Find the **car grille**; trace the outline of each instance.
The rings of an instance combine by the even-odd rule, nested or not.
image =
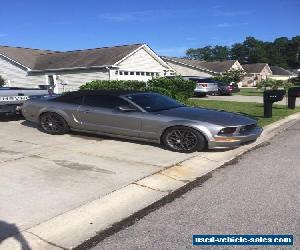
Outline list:
[[[257,126],[256,122],[255,124],[252,124],[241,127],[240,132],[241,133],[246,133],[250,132],[256,128]]]

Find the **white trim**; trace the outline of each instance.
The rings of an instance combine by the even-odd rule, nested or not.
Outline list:
[[[159,63],[163,66],[169,70],[175,70],[172,68],[165,62],[151,49],[150,48],[150,47],[146,45],[148,44],[144,44],[142,45],[133,51],[117,62],[112,66],[117,66],[124,61],[133,55],[137,52],[142,49],[145,49],[148,54]]]
[[[180,64],[186,66],[193,68],[202,70],[202,71],[216,74],[220,74],[219,72],[215,72],[208,69],[192,65],[186,63],[180,62],[174,59],[172,59],[165,57],[162,56],[161,58],[165,59],[165,60]]]
[[[50,69],[40,70],[30,70],[27,72],[44,72],[61,71],[68,70],[72,71],[70,70],[86,69],[92,69],[103,68],[114,67],[118,68],[117,66],[111,65],[105,65],[101,66],[97,66],[81,67],[65,68]]]
[[[7,60],[19,65],[20,66],[26,69],[27,71],[31,69],[30,68],[24,65],[19,62],[14,60],[7,56],[1,53],[0,52],[0,56],[4,57],[6,60],[7,58]]]

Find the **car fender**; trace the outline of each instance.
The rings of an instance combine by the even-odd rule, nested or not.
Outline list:
[[[56,107],[45,107],[40,110],[38,116],[40,120],[41,115],[48,112],[52,112],[57,114],[63,117],[68,124],[70,123],[69,119],[67,118],[69,117],[67,113],[64,111],[60,109],[54,108]]]
[[[211,132],[207,127],[212,127],[216,125],[204,122],[193,122],[185,120],[174,120],[169,122],[162,128],[162,129],[160,132],[161,137],[163,134],[168,128],[176,126],[184,126],[189,127],[195,129],[201,133],[206,139],[208,141],[209,141],[213,138],[213,134]]]

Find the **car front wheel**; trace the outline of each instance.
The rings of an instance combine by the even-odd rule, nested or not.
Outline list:
[[[43,114],[42,114],[40,118],[40,127],[47,133],[54,135],[61,135],[66,133],[70,130],[68,125],[64,118],[58,114],[52,112],[48,112]]]
[[[164,146],[168,149],[172,151],[184,153],[189,153],[197,151],[200,151],[206,148],[207,142],[206,144],[206,140],[202,134],[196,130],[188,127],[180,126],[176,126],[170,128],[165,131],[162,137],[162,142]]]

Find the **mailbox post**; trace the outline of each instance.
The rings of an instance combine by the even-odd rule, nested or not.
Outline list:
[[[288,108],[291,109],[295,109],[296,102],[296,98],[299,97],[300,97],[300,87],[293,87],[288,90]]]
[[[272,106],[274,102],[277,102],[282,100],[285,94],[285,91],[283,90],[267,90],[265,91],[264,92],[263,98],[264,104],[264,116],[265,118],[269,118],[272,117]]]

